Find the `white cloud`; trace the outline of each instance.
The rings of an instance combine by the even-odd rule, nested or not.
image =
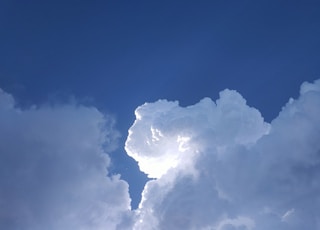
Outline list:
[[[320,80],[313,83],[305,83],[301,86],[300,97],[296,100],[290,99],[279,114],[270,124],[265,122],[259,111],[247,105],[245,100],[237,91],[225,90],[220,93],[220,98],[215,102],[207,97],[194,105],[184,108],[179,106],[178,102],[170,102],[163,100],[153,103],[146,103],[136,109],[136,121],[130,129],[125,148],[130,156],[137,160],[142,171],[152,178],[145,186],[139,208],[131,211],[127,183],[116,176],[108,176],[109,157],[105,152],[107,147],[112,147],[117,134],[113,129],[112,120],[102,114],[95,108],[73,105],[44,106],[25,109],[16,108],[12,96],[0,90],[0,228],[10,230],[24,229],[29,230],[67,230],[71,229],[88,230],[112,229],[159,230],[165,229],[216,230],[265,230],[276,229],[281,230],[320,229],[320,115]]]
[[[95,108],[76,105],[65,105],[34,107],[27,109],[21,109],[14,107],[14,97],[0,90],[0,229],[13,230],[23,229],[28,230],[70,230],[74,229],[85,230],[115,229],[118,224],[124,223],[130,209],[130,199],[128,193],[128,185],[117,176],[107,176],[107,168],[110,161],[105,149],[112,148],[118,134],[113,128],[112,119],[102,114]]]
[[[300,91],[301,95],[297,100],[291,99],[283,108],[278,117],[269,124],[264,121],[259,111],[247,105],[245,100],[235,91],[225,90],[220,93],[220,98],[215,102],[207,98],[192,106],[184,108],[177,103],[163,100],[153,103],[147,103],[137,108],[136,113],[137,119],[129,131],[126,147],[128,154],[138,161],[141,170],[156,179],[147,182],[139,208],[136,212],[133,229],[211,229],[215,230],[240,229],[278,230],[311,229],[320,229],[320,121],[320,80],[313,83],[304,83]]]

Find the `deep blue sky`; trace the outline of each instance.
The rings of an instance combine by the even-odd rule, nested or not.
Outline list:
[[[117,121],[117,127],[122,135],[119,149],[112,156],[114,172],[121,173],[129,183],[134,207],[139,201],[139,195],[146,178],[137,176],[139,171],[133,160],[127,158],[123,149],[128,129],[134,120],[134,109],[145,102],[160,99],[179,100],[182,105],[194,104],[206,96],[216,99],[219,91],[225,88],[237,89],[247,100],[249,105],[254,106],[260,110],[267,121],[271,121],[291,96],[297,96],[300,84],[304,81],[317,79],[320,75],[320,1],[315,1],[171,1],[20,1],[4,0],[0,4],[0,87],[14,96],[21,105],[37,104],[67,100],[72,95],[83,103],[93,104],[103,111],[113,114]]]

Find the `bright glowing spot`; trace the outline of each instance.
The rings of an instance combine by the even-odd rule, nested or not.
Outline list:
[[[189,148],[188,143],[190,139],[190,137],[186,137],[180,136],[178,134],[177,141],[178,145],[178,149],[180,152],[184,152],[190,149],[190,146]]]
[[[160,139],[161,137],[162,139],[163,135],[160,130],[159,130],[155,128],[151,127],[152,139],[153,142],[160,141]]]

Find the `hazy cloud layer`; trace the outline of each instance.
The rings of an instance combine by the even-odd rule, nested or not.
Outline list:
[[[12,96],[0,90],[0,229],[17,230],[21,229],[28,230],[66,230],[77,229],[82,230],[95,229],[99,230],[106,229],[115,229],[117,224],[123,221],[124,217],[130,209],[130,199],[128,193],[128,185],[117,176],[111,177],[107,175],[107,169],[110,160],[105,151],[114,145],[118,134],[113,129],[112,119],[103,115],[95,108],[73,105],[42,106],[22,110],[14,107],[14,100]]]
[[[278,117],[269,124],[264,121],[259,111],[248,106],[240,94],[235,91],[225,90],[220,93],[220,98],[215,102],[207,98],[195,105],[184,108],[180,107],[177,102],[170,102],[163,100],[153,103],[146,103],[136,109],[136,121],[129,131],[126,147],[128,154],[137,160],[141,170],[154,179],[148,182],[145,187],[141,204],[135,215],[134,229],[201,229],[228,230],[235,229],[248,230],[253,229],[266,230],[320,229],[320,84],[319,80],[312,84],[307,82],[302,85],[299,99],[291,99],[283,108]]]

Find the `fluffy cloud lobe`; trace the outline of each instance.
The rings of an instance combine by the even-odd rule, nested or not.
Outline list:
[[[146,103],[136,109],[136,120],[130,129],[125,148],[129,156],[137,160],[141,170],[153,179],[146,184],[139,208],[135,211],[133,229],[159,229],[248,230],[255,229],[264,230],[277,229],[281,230],[320,229],[320,80],[313,83],[305,83],[301,86],[300,97],[296,100],[290,99],[276,118],[270,123],[265,122],[259,111],[247,105],[245,100],[237,91],[225,90],[220,93],[220,98],[215,102],[207,98],[192,106],[182,108],[178,103],[161,100],[154,103]]]
[[[84,230],[116,229],[130,210],[130,199],[128,193],[128,185],[117,176],[107,176],[110,159],[105,151],[111,147],[117,136],[117,132],[113,130],[113,120],[102,114],[95,108],[75,105],[65,105],[34,107],[26,109],[16,108],[12,96],[0,90],[0,229],[13,230],[23,229],[28,230],[41,230],[45,229],[52,230],[69,230],[73,229]]]

